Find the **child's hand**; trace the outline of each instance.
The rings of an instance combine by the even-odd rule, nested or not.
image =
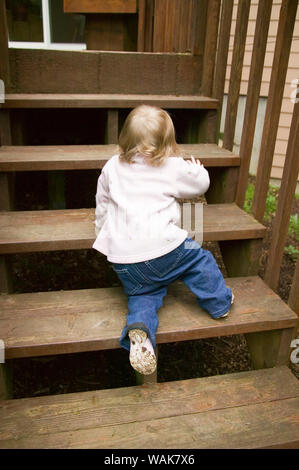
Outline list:
[[[190,164],[202,165],[202,164],[199,159],[195,159],[191,154],[191,160],[185,160]]]

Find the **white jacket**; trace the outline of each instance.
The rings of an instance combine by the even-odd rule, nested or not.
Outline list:
[[[161,167],[149,166],[142,155],[136,155],[132,164],[118,160],[120,156],[114,155],[104,166],[98,180],[96,197],[95,224],[97,238],[93,244],[93,248],[106,255],[109,262],[117,263],[132,263],[146,261],[166,254],[178,247],[188,236],[188,232],[180,227],[181,216],[179,204],[175,198],[190,198],[206,193],[210,183],[208,172],[203,166],[195,163],[189,164],[181,157],[168,157]]]

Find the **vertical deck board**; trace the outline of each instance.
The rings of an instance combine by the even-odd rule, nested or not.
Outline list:
[[[229,88],[225,121],[224,130],[223,147],[231,151],[233,148],[236,122],[239,96],[245,47],[249,15],[250,5],[250,0],[239,0],[235,33],[234,42]]]
[[[279,121],[281,107],[288,65],[290,51],[298,3],[297,1],[282,0],[274,56],[270,82],[262,139],[261,144],[257,174],[255,190],[252,207],[252,211],[257,220],[262,221],[264,214],[274,151]]]
[[[239,178],[236,197],[236,203],[241,207],[243,207],[247,185],[249,170],[251,156],[253,144],[257,114],[264,62],[271,14],[272,0],[265,0],[259,3],[255,31],[253,48],[247,94],[245,112],[240,149],[240,156],[241,160]]]

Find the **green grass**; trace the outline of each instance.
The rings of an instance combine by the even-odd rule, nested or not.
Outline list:
[[[299,240],[299,215],[297,214],[293,215],[291,215],[290,220],[289,230],[289,234],[290,234],[296,237],[297,240]]]
[[[293,261],[296,261],[298,257],[299,253],[299,250],[292,245],[288,245],[284,250],[286,254],[287,253],[290,256]]]
[[[266,204],[265,208],[264,221],[270,221],[275,215],[277,204],[278,199],[279,187],[269,184],[269,188],[267,194]],[[288,234],[295,237],[299,242],[299,214],[294,214],[296,215],[291,215],[289,225]],[[245,197],[244,210],[249,213],[251,212],[252,205],[254,193],[254,184],[249,183],[247,187],[246,193]],[[290,255],[296,256],[299,255],[295,252],[299,251],[289,244],[288,251]],[[299,195],[295,195],[295,198],[298,199]],[[293,247],[295,251],[291,251]]]
[[[270,184],[269,189],[267,195],[265,210],[264,218],[265,220],[269,220],[274,216],[276,211],[277,203],[278,188],[275,186]],[[251,212],[253,198],[254,192],[254,185],[250,182],[247,187],[246,193],[245,197],[244,210],[249,213]]]

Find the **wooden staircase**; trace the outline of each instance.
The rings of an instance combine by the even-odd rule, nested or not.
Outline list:
[[[65,170],[100,170],[108,159],[115,153],[120,113],[143,103],[153,104],[169,110],[193,111],[181,149],[185,159],[192,154],[203,162],[210,172],[211,182],[204,207],[204,241],[218,241],[228,275],[227,284],[234,290],[235,302],[228,317],[222,320],[213,320],[199,308],[193,295],[179,281],[171,286],[159,315],[158,344],[238,334],[245,334],[254,371],[165,383],[154,383],[154,376],[145,384],[132,387],[35,398],[13,399],[4,396],[5,364],[1,367],[3,399],[0,403],[0,448],[7,448],[218,448],[299,447],[299,383],[287,367],[290,353],[290,344],[298,326],[298,317],[257,275],[262,240],[265,234],[265,227],[235,203],[240,157],[217,146],[217,134],[219,99],[200,94],[195,81],[203,65],[199,57],[186,54],[149,54],[85,52],[71,55],[55,51],[12,51],[11,58],[13,84],[0,108],[1,139],[0,156],[1,181],[8,200],[12,176],[17,172],[37,171],[58,172]],[[6,359],[65,354],[119,348],[118,341],[126,313],[126,299],[121,289],[117,287],[18,294],[7,293],[9,254],[90,249],[94,240],[94,208],[29,211],[12,211],[8,206],[0,212],[0,250],[1,288],[4,294],[0,296],[0,338],[4,341]],[[38,109],[72,109],[95,108],[104,110],[107,116],[106,143],[99,145],[16,145],[11,138],[11,125],[15,119],[14,110]],[[136,77],[143,66],[151,78],[142,83]],[[46,60],[48,80],[39,80]],[[75,82],[64,80],[58,66],[64,67],[64,75]],[[94,67],[98,67],[100,78],[94,74]],[[167,83],[168,69],[174,71]],[[32,77],[26,64],[33,66]]]

